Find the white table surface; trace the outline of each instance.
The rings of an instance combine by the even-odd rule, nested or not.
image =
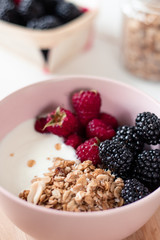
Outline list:
[[[101,76],[117,80],[131,85],[145,92],[160,101],[159,92],[160,94],[160,82],[155,82],[147,81],[133,76],[124,69],[120,59],[121,54],[120,50],[121,30],[121,15],[120,4],[121,0],[99,0],[100,11],[95,24],[95,40],[92,49],[79,55],[71,61],[61,67],[61,68],[54,72],[55,75],[68,74],[78,74],[85,75],[83,74]],[[44,73],[41,69],[8,51],[0,46],[0,100],[12,92],[24,86],[40,81],[47,79],[51,76]]]

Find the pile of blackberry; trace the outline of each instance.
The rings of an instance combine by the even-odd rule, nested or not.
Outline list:
[[[0,0],[0,19],[8,22],[35,29],[48,29],[57,27],[61,25],[69,22],[83,14],[82,10],[72,3],[68,2],[64,0]]]
[[[156,189],[160,186],[160,149],[157,147],[160,142],[160,120],[154,113],[148,112],[144,112],[138,114],[135,120],[135,126],[122,126],[117,129],[116,136],[111,139],[100,143],[99,150],[99,155],[101,159],[103,165],[106,169],[110,169],[117,177],[123,177],[125,185],[122,191],[122,196],[124,199],[124,203],[125,205],[136,201],[144,197]]]

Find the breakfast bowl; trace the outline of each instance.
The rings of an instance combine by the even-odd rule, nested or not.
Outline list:
[[[71,212],[45,208],[25,201],[18,197],[19,192],[23,190],[26,183],[29,184],[31,176],[26,174],[28,171],[26,163],[24,164],[25,155],[33,152],[37,150],[39,151],[46,146],[41,145],[35,150],[34,142],[36,142],[38,138],[31,138],[27,135],[28,129],[23,133],[20,129],[15,132],[13,131],[27,120],[34,119],[39,115],[49,112],[57,106],[61,106],[67,109],[71,109],[70,97],[73,92],[84,89],[95,89],[101,94],[102,102],[101,109],[116,117],[121,125],[133,125],[136,117],[138,113],[146,111],[154,113],[160,117],[160,103],[140,91],[122,83],[100,77],[78,76],[70,76],[53,77],[53,79],[40,82],[26,87],[15,92],[8,96],[0,102],[0,109],[1,113],[0,118],[0,141],[1,139],[0,149],[0,206],[11,221],[20,229],[36,239],[43,240],[57,239],[62,240],[69,239],[86,240],[89,238],[94,240],[101,239],[118,240],[123,239],[136,231],[146,223],[160,206],[160,188],[155,189],[152,193],[141,199],[130,204],[112,209],[92,212]],[[16,160],[16,154],[20,148],[22,154]],[[6,141],[11,132],[14,132],[10,141]],[[21,144],[22,140],[25,139],[25,144]],[[33,158],[32,153],[28,158]],[[31,145],[27,145],[29,140]],[[33,176],[38,173],[33,172]],[[70,157],[66,156],[67,160]]]

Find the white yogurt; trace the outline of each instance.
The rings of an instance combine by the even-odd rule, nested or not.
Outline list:
[[[53,165],[53,158],[58,157],[68,160],[73,160],[77,161],[75,151],[72,147],[65,145],[63,139],[53,134],[43,134],[39,133],[34,130],[34,123],[35,119],[31,119],[23,123],[18,126],[7,135],[0,144],[0,183],[4,188],[13,193],[17,195],[25,189],[29,189],[32,180],[35,176],[39,177],[43,176],[43,173],[48,172],[48,168]],[[35,163],[32,167],[28,167],[28,162],[34,159]],[[60,143],[61,149],[57,150],[54,146],[58,143]]]

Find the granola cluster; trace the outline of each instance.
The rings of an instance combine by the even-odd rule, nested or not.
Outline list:
[[[123,180],[120,178],[115,178],[115,176],[111,174],[110,170],[105,170],[100,168],[96,168],[91,161],[84,161],[83,163],[77,164],[73,161],[57,158],[54,162],[53,166],[48,173],[44,174],[44,178],[40,178],[34,179],[30,190],[26,190],[22,193],[19,194],[19,197],[29,202],[48,208],[67,211],[82,212],[93,211],[97,211],[109,209],[121,206],[123,205],[123,200],[121,196],[121,191],[124,186]]]
[[[123,35],[124,43],[124,59],[125,65],[129,71],[138,76],[149,80],[158,81],[160,80],[160,30],[159,32],[160,26],[160,14],[151,14],[138,11],[140,12],[135,13],[133,17],[126,15],[124,19],[124,37]]]

